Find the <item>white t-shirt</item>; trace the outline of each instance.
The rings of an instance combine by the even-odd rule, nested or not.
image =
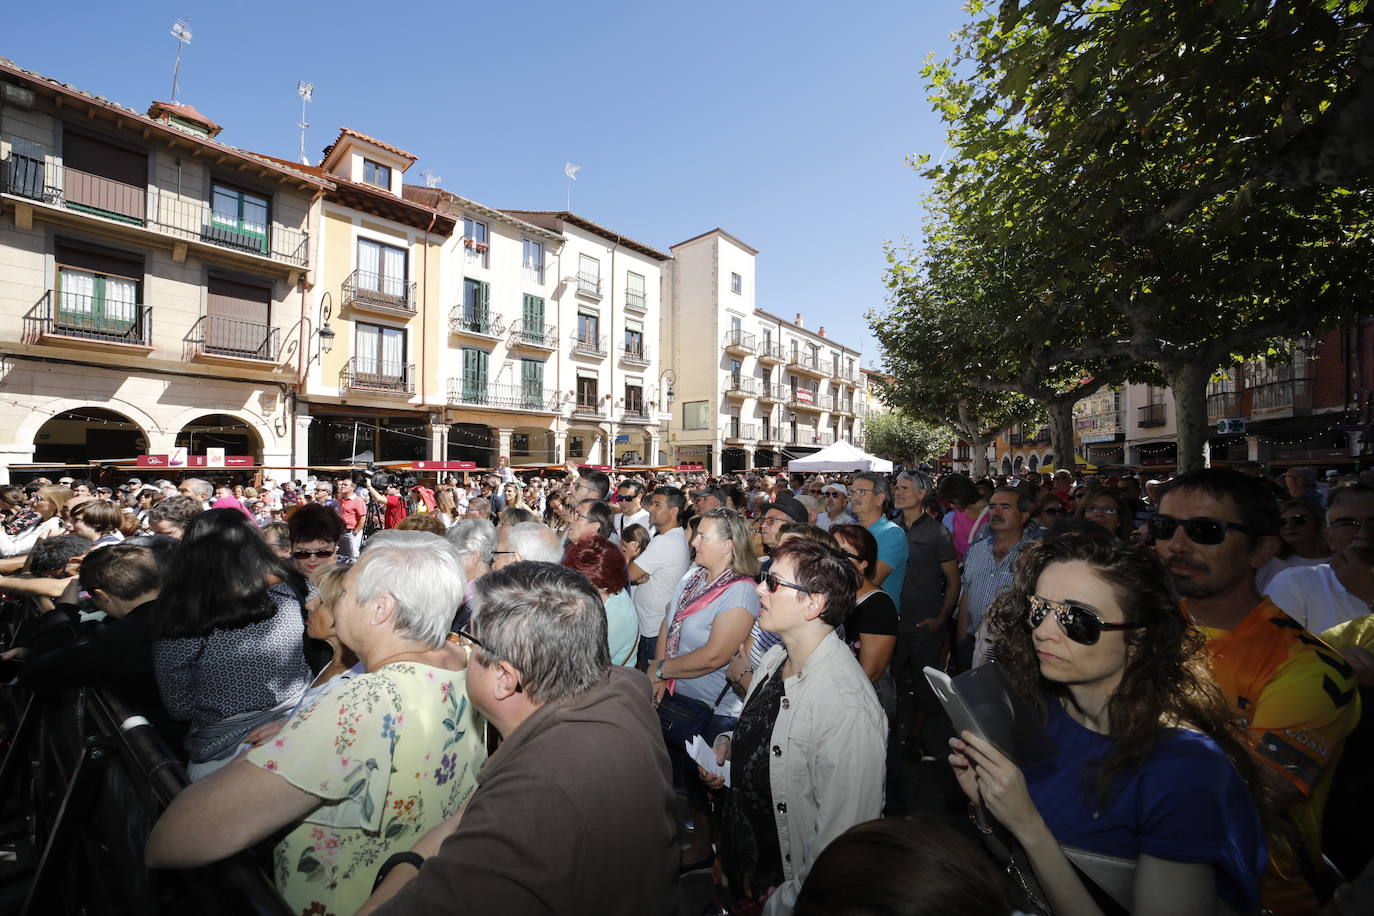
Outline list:
[[[1331,557],[1308,558],[1295,555],[1287,558],[1274,557],[1256,572],[1255,583],[1256,590],[1264,594],[1269,583],[1281,572],[1287,569],[1297,567],[1307,567],[1328,564]]]
[[[633,598],[639,618],[641,636],[658,636],[666,609],[672,598],[676,586],[690,565],[690,554],[684,528],[678,527],[654,536],[644,551],[633,563],[651,578],[633,588]]]
[[[1370,605],[1346,590],[1329,564],[1288,568],[1274,576],[1265,593],[1277,606],[1303,625],[1310,633],[1319,634],[1335,626],[1370,613]]]
[[[619,546],[621,533],[625,528],[638,524],[646,528],[652,535],[653,527],[649,521],[648,510],[641,506],[640,510],[627,516],[622,513],[616,515],[613,520],[613,535],[611,540]]]

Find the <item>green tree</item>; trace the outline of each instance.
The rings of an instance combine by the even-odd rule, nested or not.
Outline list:
[[[958,438],[946,425],[929,423],[895,411],[874,413],[868,420],[865,429],[866,450],[875,455],[909,465],[920,464],[946,453]]]

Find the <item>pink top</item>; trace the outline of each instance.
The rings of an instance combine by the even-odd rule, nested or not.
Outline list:
[[[985,508],[977,519],[971,518],[962,510],[956,510],[953,514],[953,540],[959,562],[963,562],[970,546],[987,523],[987,513]]]

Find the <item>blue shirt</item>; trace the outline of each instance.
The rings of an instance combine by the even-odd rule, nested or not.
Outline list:
[[[961,584],[962,593],[968,596],[967,608],[969,616],[968,633],[976,633],[983,614],[1001,593],[1011,588],[1013,581],[1016,561],[1021,551],[1026,545],[1039,540],[1044,534],[1038,527],[1026,526],[1019,542],[1011,547],[1006,556],[1000,562],[996,559],[993,549],[996,540],[990,537],[979,540],[971,545],[965,558]]]
[[[881,588],[891,597],[896,605],[900,606],[901,596],[908,558],[908,547],[906,535],[902,528],[887,518],[881,516],[867,529],[874,535],[878,545],[878,559],[880,563],[886,563],[891,567],[891,571],[882,583]]]
[[[1227,756],[1211,738],[1189,730],[1165,729],[1150,758],[1141,767],[1115,775],[1104,810],[1099,811],[1094,764],[1107,754],[1113,740],[1075,723],[1054,698],[1049,698],[1047,730],[1059,750],[1055,759],[1025,771],[1029,793],[1055,839],[1062,845],[1134,860],[1142,854],[1170,861],[1213,865],[1218,895],[1239,913],[1257,911],[1260,879],[1267,865],[1266,837],[1253,801]]]

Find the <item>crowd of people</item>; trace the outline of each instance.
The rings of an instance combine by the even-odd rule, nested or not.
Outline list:
[[[146,842],[150,868],[188,869],[269,844],[277,889],[295,913],[682,913],[684,876],[708,874],[718,887],[713,911],[746,914],[1286,914],[1370,912],[1374,904],[1364,767],[1373,760],[1361,693],[1374,685],[1374,479],[1291,468],[1276,476],[1255,463],[1157,478],[1056,472],[984,479],[912,468],[894,473],[608,473],[581,467],[519,475],[504,464],[491,473],[419,481],[399,473],[276,481],[128,480],[110,488],[63,476],[0,488],[0,589],[19,622],[2,657],[7,688],[53,696],[88,683],[121,691],[183,755],[191,783],[164,812]],[[1052,752],[1029,757],[1000,737],[954,720],[930,672],[996,681]],[[942,778],[951,791],[938,805],[912,783]]]

